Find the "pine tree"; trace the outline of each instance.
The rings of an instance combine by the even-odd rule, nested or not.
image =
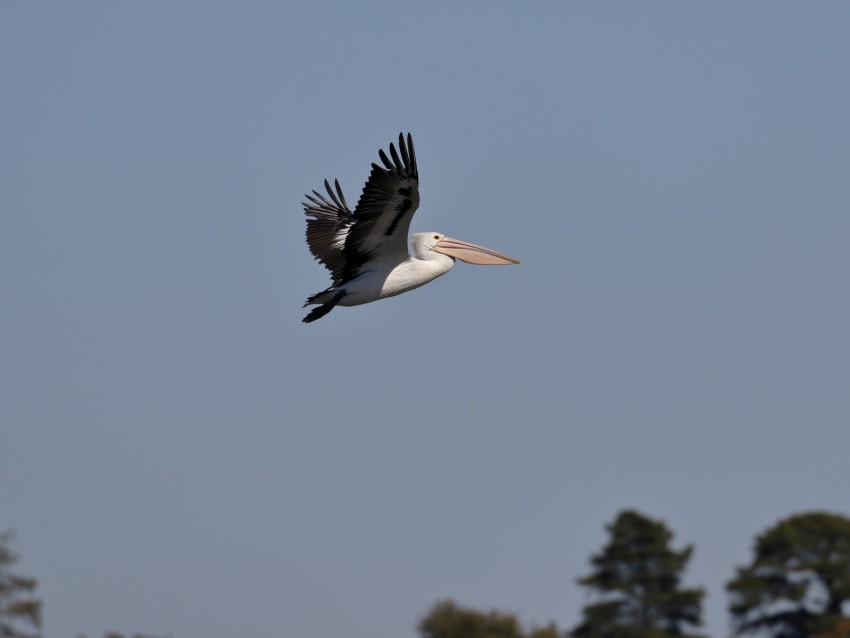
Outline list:
[[[736,630],[741,633],[754,632],[774,638],[802,638],[823,632],[831,632],[846,618],[850,601],[850,519],[837,515],[817,512],[796,515],[780,522],[757,537],[751,565],[737,569],[736,577],[726,585],[731,595],[730,610]]]
[[[702,589],[680,589],[680,582],[682,574],[692,554],[692,545],[675,552],[669,545],[673,535],[663,523],[644,516],[632,509],[620,513],[614,522],[606,527],[611,539],[600,553],[591,557],[592,573],[577,580],[580,584],[596,592],[598,601],[583,608],[583,621],[569,634],[577,638],[665,638],[674,636],[697,637],[684,632],[687,626],[701,625],[701,606],[704,593]]]
[[[0,533],[0,637],[5,638],[40,638],[39,630],[41,623],[41,601],[35,598],[32,594],[37,584],[36,579],[20,576],[8,570],[17,562],[18,556],[12,552],[9,546],[13,538],[13,531]]]

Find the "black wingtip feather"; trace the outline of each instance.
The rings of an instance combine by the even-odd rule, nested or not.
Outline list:
[[[328,194],[339,209],[347,209],[347,206],[343,206],[342,202],[340,200],[334,192],[330,184],[326,178],[324,184],[328,193]],[[336,186],[339,191],[339,184],[336,180]]]
[[[407,147],[405,143],[404,138],[402,133],[399,133],[399,149],[401,154],[402,162],[404,169],[409,172],[411,167],[410,164],[410,159]]]
[[[394,166],[390,161],[383,149],[379,149],[379,156],[385,166],[387,170],[393,170]]]
[[[390,143],[389,149],[394,162],[396,170],[400,171],[403,169],[404,165],[399,157],[394,145]]]
[[[394,143],[390,143],[389,148],[389,157],[383,149],[379,149],[378,154],[385,167],[380,167],[375,164],[372,164],[373,169],[403,172],[418,178],[418,171],[412,137],[411,133],[408,133],[406,140],[403,133],[399,133],[398,146],[397,151]]]
[[[414,174],[418,174],[418,170],[416,160],[415,151],[412,139],[411,133],[408,133],[407,139],[408,143],[408,149],[411,170]]]
[[[346,200],[344,196],[338,179],[335,179],[335,184],[338,195],[343,204],[343,206],[346,210],[350,210]]]

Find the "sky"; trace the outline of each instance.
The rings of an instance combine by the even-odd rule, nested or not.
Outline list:
[[[575,626],[589,597],[576,583],[607,539],[605,527],[625,507],[664,521],[675,534],[673,547],[696,547],[683,584],[706,587],[705,634],[729,635],[724,585],[750,557],[754,536],[791,514],[820,509],[850,516],[850,82],[850,4],[839,2],[404,3],[368,2],[1,3],[0,18],[0,528],[17,530],[18,571],[38,578],[46,638],[143,633],[185,638],[334,636],[414,638],[418,621],[437,600],[516,613],[525,625]],[[401,131],[413,133],[419,163],[421,204],[411,230],[442,232],[522,259],[522,266],[484,268],[462,264],[429,285],[393,299],[333,312],[313,325],[301,324],[303,299],[330,283],[304,242],[303,194],[336,177],[355,202],[374,160]]]

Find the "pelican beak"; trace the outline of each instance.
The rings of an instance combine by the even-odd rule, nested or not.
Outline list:
[[[434,245],[433,250],[451,257],[459,259],[467,263],[479,265],[497,265],[520,264],[520,260],[514,259],[506,256],[487,248],[448,237],[443,237]]]

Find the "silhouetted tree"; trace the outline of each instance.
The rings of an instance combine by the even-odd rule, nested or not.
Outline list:
[[[21,576],[12,572],[8,569],[17,562],[18,556],[12,552],[9,546],[13,538],[13,531],[0,533],[0,638],[39,638],[40,631],[42,602],[32,595],[38,583],[35,579]]]
[[[842,516],[825,513],[804,513],[781,521],[756,538],[752,563],[747,567],[738,567],[735,578],[726,585],[731,597],[729,608],[737,631],[741,633],[754,632],[774,638],[800,638],[831,631],[850,611],[850,520]]]
[[[583,622],[573,629],[570,635],[579,638],[663,638],[675,636],[696,636],[684,632],[687,625],[701,625],[701,606],[704,593],[703,589],[680,589],[681,576],[693,551],[692,545],[676,552],[669,547],[673,535],[663,523],[644,516],[631,509],[620,513],[614,522],[606,526],[611,538],[602,551],[591,558],[592,574],[578,579],[578,583],[596,592],[598,601],[583,607]]]
[[[436,603],[426,616],[419,622],[418,628],[422,638],[561,638],[561,635],[554,623],[542,628],[532,628],[528,635],[524,632],[515,616],[494,610],[483,612],[461,607],[449,600]]]

